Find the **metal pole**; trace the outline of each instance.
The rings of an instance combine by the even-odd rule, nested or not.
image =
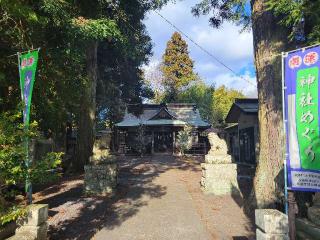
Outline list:
[[[19,55],[24,53],[33,51],[38,50],[39,52],[41,48],[35,48],[37,49],[33,48],[31,49],[26,51],[15,53],[17,54],[13,54],[6,57],[12,57],[16,55],[19,57]],[[20,65],[19,66],[20,68]]]
[[[297,212],[297,207],[294,193],[293,191],[289,191],[288,197],[289,209],[288,215],[289,227],[289,236],[290,240],[295,240],[296,238],[296,232],[295,219]]]
[[[289,51],[286,52],[286,54],[295,52],[299,51],[303,49],[307,50],[307,49],[320,45],[319,41],[318,43],[312,44],[314,45],[310,45],[303,47],[299,48]]]
[[[25,132],[24,140],[24,145],[26,157],[25,161],[26,171],[25,189],[27,200],[27,204],[32,204],[32,185],[30,179],[29,170],[30,166],[29,151],[29,139],[27,135],[28,131],[28,125],[27,127],[25,122],[24,125],[24,134]],[[21,78],[21,73],[20,54],[22,54],[18,52],[17,54],[18,60],[19,78]],[[21,88],[21,96],[23,104],[25,104],[25,102],[23,94],[23,89]],[[20,85],[21,86],[21,82]]]
[[[288,192],[287,183],[288,179],[287,178],[287,163],[288,151],[287,147],[285,151],[284,162],[284,172],[285,190],[284,188],[285,196],[285,211],[288,216],[289,228],[289,236],[290,240],[295,240],[296,238],[296,232],[295,219],[297,212],[297,206],[293,190]],[[284,74],[285,76],[284,60],[287,55],[286,53],[282,52],[282,99],[283,125],[284,136],[286,139],[286,124],[287,120],[285,117],[285,94],[286,88],[285,83],[285,79]]]
[[[281,55],[282,56],[281,60],[282,66],[282,104],[283,122],[283,128],[285,141],[286,143],[286,121],[287,121],[285,117],[285,92],[286,88],[284,78],[285,73],[284,68],[284,60],[286,56],[286,55],[283,51]],[[283,161],[284,167],[284,184],[285,206],[285,212],[288,216],[288,199],[287,180],[287,160],[286,162],[288,155],[288,149],[285,150],[284,163]]]
[[[26,170],[27,168],[26,175],[26,187],[25,185],[27,197],[27,202],[28,204],[32,204],[32,184],[30,178],[29,172],[30,164],[29,147],[29,139],[26,135],[25,139],[25,143],[26,159]],[[26,126],[25,128],[25,133],[29,132],[28,131],[28,129]]]
[[[239,122],[237,126],[238,141],[238,162],[241,162],[241,147],[240,144],[241,146],[240,141],[240,137]]]

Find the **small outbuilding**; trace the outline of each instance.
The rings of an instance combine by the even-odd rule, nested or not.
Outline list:
[[[231,124],[225,128],[226,137],[229,147],[229,151],[232,156],[237,163],[241,163],[253,165],[256,163],[256,158],[258,150],[258,135],[259,131],[258,116],[258,99],[246,98],[241,99],[236,99],[229,111],[225,120],[225,122]]]
[[[176,150],[176,141],[179,131],[183,130],[185,126],[192,126],[192,148],[205,148],[206,138],[201,134],[211,126],[207,122],[203,121],[195,104],[177,103],[171,103],[169,104],[142,104],[139,114],[135,114],[130,111],[130,106],[126,111],[125,115],[122,121],[116,124],[117,134],[117,144],[119,147],[119,152],[127,154],[133,153],[131,154],[137,153],[142,142],[144,146],[144,152],[149,154],[158,153],[168,153],[173,154]]]

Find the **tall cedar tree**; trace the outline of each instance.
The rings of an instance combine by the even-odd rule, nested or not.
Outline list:
[[[100,43],[98,49],[98,66],[99,70],[97,86],[97,101],[99,113],[104,113],[101,119],[103,123],[107,120],[109,126],[112,127],[114,124],[122,119],[126,104],[138,104],[142,102],[142,98],[149,98],[147,89],[143,80],[143,75],[141,69],[141,65],[147,64],[152,48],[151,39],[148,35],[143,20],[147,12],[152,6],[144,1],[136,0],[127,1],[121,0],[118,6],[110,11],[109,15],[114,17],[123,35],[126,35],[126,43],[112,42],[105,41]]]
[[[260,149],[258,159],[256,173],[254,181],[254,188],[246,204],[246,210],[250,211],[255,208],[271,208],[276,206],[276,202],[283,196],[283,175],[284,143],[282,119],[282,114],[281,73],[281,52],[286,50],[290,47],[288,43],[288,29],[279,24],[279,18],[272,12],[268,6],[269,0],[250,0],[250,8],[247,0],[233,0],[211,1],[203,0],[192,9],[194,15],[198,16],[202,14],[211,14],[210,22],[213,27],[219,27],[225,21],[231,21],[238,24],[242,24],[247,28],[252,27],[255,62],[258,88],[259,110],[258,114],[259,118],[259,145]],[[251,12],[247,10],[251,8]]]
[[[15,57],[4,57],[16,52],[41,46],[40,60],[38,68],[33,100],[32,119],[38,120],[40,129],[47,135],[53,136],[57,143],[63,143],[65,126],[67,121],[72,121],[78,128],[77,157],[74,158],[73,166],[81,172],[90,155],[93,141],[96,111],[112,105],[112,111],[107,117],[118,120],[117,111],[120,105],[129,102],[139,102],[145,91],[142,86],[140,65],[146,62],[151,50],[150,39],[146,32],[142,21],[146,12],[152,8],[160,7],[166,1],[145,1],[141,3],[137,0],[128,2],[124,0],[113,3],[103,3],[106,1],[76,1],[72,2],[60,1],[22,2],[18,0],[3,0],[0,5],[0,37],[0,55],[3,56],[0,66],[0,112],[14,109],[20,99],[16,61]],[[97,56],[97,44],[101,50],[107,48],[111,50],[102,55]],[[98,58],[115,59],[115,64],[100,62]],[[119,30],[124,37],[118,38]],[[106,89],[106,94],[99,90]],[[103,73],[98,69],[103,69]]]
[[[199,77],[194,73],[193,68],[193,62],[189,55],[188,47],[187,43],[183,40],[181,36],[178,32],[174,32],[171,38],[167,43],[167,47],[163,56],[163,62],[161,68],[164,77],[163,84],[166,90],[166,95],[165,100],[168,102],[173,102],[177,100],[177,97],[180,92],[193,81]]]

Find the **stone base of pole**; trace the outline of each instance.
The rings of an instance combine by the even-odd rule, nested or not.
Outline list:
[[[22,218],[17,221],[18,228],[16,230],[16,234],[8,239],[9,240],[46,240],[47,238],[47,232],[48,226],[47,222],[48,216],[48,205],[46,204],[33,204],[27,207],[27,213],[26,217]]]
[[[256,231],[256,239],[259,240],[289,240],[289,236],[288,234],[289,230],[288,221],[288,216],[285,214],[275,209],[256,209],[255,212],[255,223],[257,228]]]

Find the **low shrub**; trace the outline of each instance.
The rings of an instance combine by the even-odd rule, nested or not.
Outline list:
[[[52,152],[47,154],[43,159],[34,162],[27,168],[25,160],[26,156],[26,139],[37,139],[39,136],[37,129],[37,123],[33,122],[30,124],[29,131],[24,131],[24,127],[22,123],[22,116],[21,111],[16,111],[14,112],[5,112],[0,114],[0,194],[0,226],[15,220],[24,213],[25,202],[23,198],[16,199],[16,195],[21,195],[27,177],[28,175],[32,183],[44,183],[57,178],[57,174],[49,171],[58,167],[61,162],[62,153],[58,153]]]

